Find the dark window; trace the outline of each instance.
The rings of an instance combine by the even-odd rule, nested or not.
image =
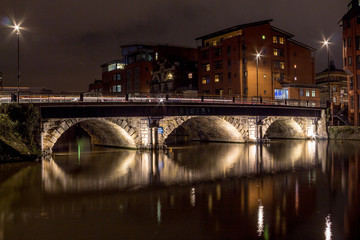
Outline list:
[[[222,67],[222,61],[220,60],[221,61],[216,61],[214,64],[215,70],[222,69],[223,65]]]
[[[217,57],[221,56],[222,54],[222,48],[215,48],[214,51],[214,56]]]
[[[346,48],[346,42],[345,37],[343,41],[344,48]]]
[[[360,69],[360,55],[357,55],[356,58],[356,68],[359,69]]]
[[[360,36],[356,36],[356,50],[360,50]]]
[[[351,37],[348,37],[347,40],[347,46],[350,47],[351,47]],[[346,47],[345,44],[344,47]]]
[[[227,62],[228,68],[231,68],[231,59],[228,59]]]
[[[347,22],[347,28],[350,28],[351,26],[351,21],[349,19]]]
[[[209,51],[203,51],[202,54],[202,59],[208,59],[209,57]]]
[[[348,66],[352,66],[352,57],[350,55],[348,58]]]
[[[349,80],[349,85],[350,89],[348,90],[353,90],[353,77],[350,77]]]
[[[228,72],[228,81],[231,81],[231,76],[232,76],[231,72]]]
[[[228,46],[227,49],[227,56],[230,56],[231,54],[231,46]]]

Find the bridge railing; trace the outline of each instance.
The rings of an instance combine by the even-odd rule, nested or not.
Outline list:
[[[317,98],[311,99],[277,99],[262,97],[242,97],[233,95],[229,96],[213,95],[187,94],[111,94],[91,93],[82,93],[75,92],[71,93],[20,93],[20,103],[65,103],[88,102],[112,102],[116,103],[129,102],[156,103],[184,103],[215,104],[219,103],[224,104],[245,104],[268,105],[300,106],[305,107],[326,107],[326,105],[320,103],[320,102]],[[11,103],[11,93],[0,92],[0,103]]]

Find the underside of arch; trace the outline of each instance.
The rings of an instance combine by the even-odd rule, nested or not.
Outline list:
[[[165,140],[166,144],[172,144],[175,138],[180,138],[184,141],[196,141],[219,142],[245,142],[239,131],[230,123],[225,120],[218,117],[210,116],[202,116],[200,117],[195,117],[187,120],[180,125],[171,132]]]
[[[299,124],[295,121],[290,119],[278,119],[273,122],[268,128],[265,133],[264,137],[270,138],[277,138],[296,139],[302,139],[306,138],[306,137],[303,130]]]

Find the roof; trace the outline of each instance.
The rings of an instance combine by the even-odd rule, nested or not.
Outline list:
[[[292,39],[287,40],[292,43],[301,47],[306,48],[312,51],[316,51],[316,49],[307,45]]]
[[[272,30],[276,31],[287,36],[289,38],[291,38],[295,36],[295,35],[292,34],[281,29],[277,28],[273,26],[272,27],[271,26]]]
[[[266,24],[268,24],[274,20],[272,19],[267,19],[269,20],[265,20],[256,22],[248,23],[240,25],[238,25],[225,29],[212,33],[196,38],[195,40],[206,39],[221,35],[222,35],[235,31],[245,28],[261,25]]]
[[[346,74],[344,70],[342,69],[337,69],[335,65],[334,60],[330,60],[330,73],[335,72],[340,72]],[[329,68],[324,69],[322,72],[320,72],[316,74],[327,73]]]
[[[122,60],[116,59],[105,63],[101,65],[100,66],[100,67],[104,67],[114,63],[124,63],[124,61]]]
[[[358,16],[360,13],[360,7],[356,3],[358,2],[353,0],[347,5],[349,9],[350,5],[351,7],[352,8],[348,10],[348,11],[341,19],[338,23],[341,27],[342,24],[342,21],[345,19],[347,19]],[[356,4],[351,6],[351,4],[354,4],[354,3]]]
[[[291,87],[306,88],[322,88],[314,84],[309,84],[293,83],[285,83],[281,85],[283,86],[281,87]]]

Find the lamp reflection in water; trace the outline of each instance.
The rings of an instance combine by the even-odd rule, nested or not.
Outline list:
[[[257,228],[257,232],[258,236],[262,236],[262,235],[264,231],[264,206],[262,204],[261,199],[258,199],[258,215]]]
[[[196,203],[195,188],[192,188],[191,191],[191,206],[194,207],[195,207]]]
[[[330,240],[332,239],[331,224],[330,214],[324,219],[326,220],[325,231],[324,230],[325,238],[326,240]]]

